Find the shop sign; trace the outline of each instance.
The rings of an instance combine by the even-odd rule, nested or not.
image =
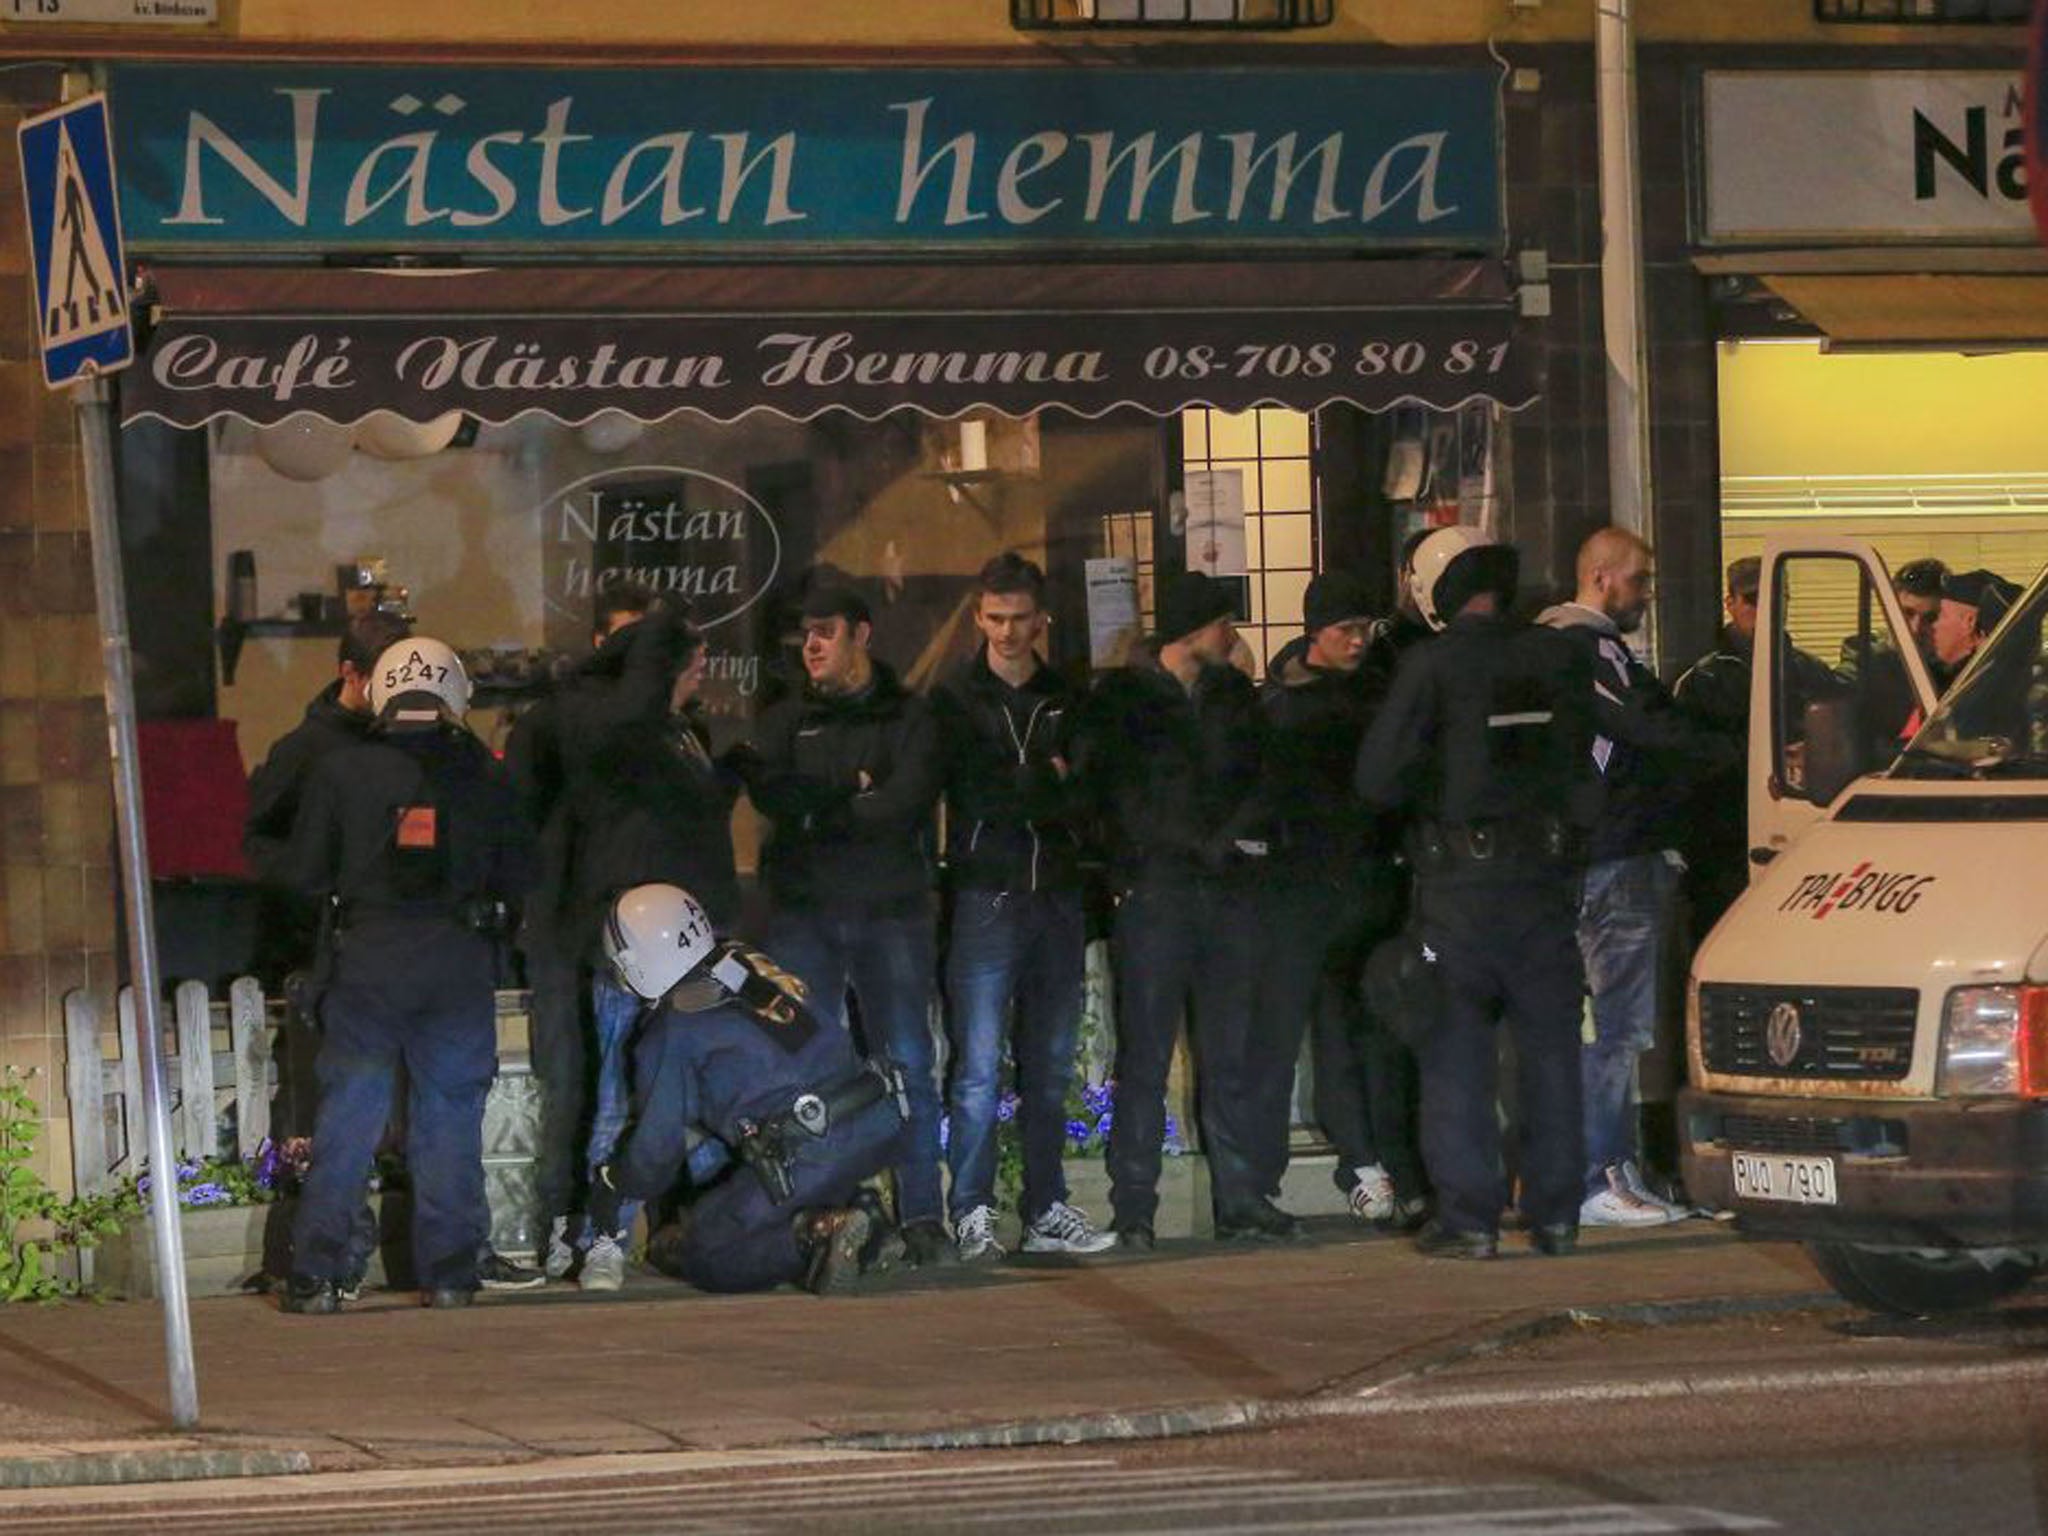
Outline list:
[[[1711,243],[1915,241],[2000,242],[2032,239],[2024,145],[2022,77],[2018,71],[1872,72],[1710,72],[1704,77],[1706,242]]]
[[[1408,399],[1450,408],[1476,395],[1517,406],[1534,397],[1529,349],[1505,309],[1403,311],[1020,314],[1015,315],[488,317],[425,321],[415,316],[165,318],[123,395],[130,420],[149,415],[186,427],[227,413],[265,424],[305,410],[348,422],[380,408],[428,421],[456,409],[495,423],[535,411],[575,420],[608,408],[650,421],[687,409],[724,421],[761,408],[801,420],[834,408],[872,419],[907,404],[941,416],[979,408],[1019,417],[1056,405],[1087,416],[1128,405],[1165,415],[1197,401],[1231,411],[1278,403],[1307,409],[1341,399],[1375,410]]]
[[[111,65],[128,236],[136,250],[613,248],[646,252],[919,248],[930,249],[1399,245],[1488,250],[1501,234],[1497,91],[1491,70],[1281,70],[1038,68],[948,70],[720,69],[662,71],[238,65]]]
[[[2037,0],[2033,24],[2028,77],[2027,134],[2027,172],[2032,210],[2037,234],[2042,244],[2048,245],[2048,3]]]

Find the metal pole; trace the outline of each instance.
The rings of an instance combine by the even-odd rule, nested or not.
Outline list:
[[[77,386],[74,399],[85,468],[91,547],[105,677],[104,691],[128,925],[131,978],[136,998],[136,1043],[148,1168],[156,1269],[163,1307],[172,1417],[178,1428],[195,1426],[199,1413],[174,1159],[161,1051],[160,986],[141,796],[131,657],[117,527],[111,414],[106,383],[92,379]]]
[[[1596,25],[1597,105],[1600,198],[1603,238],[1601,271],[1611,522],[1648,540],[1653,532],[1647,354],[1632,0],[1599,0]],[[1655,655],[1655,606],[1646,622],[1646,640]]]

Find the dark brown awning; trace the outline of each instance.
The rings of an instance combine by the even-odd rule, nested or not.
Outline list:
[[[686,410],[724,421],[761,409],[801,420],[835,409],[871,419],[906,407],[945,417],[978,408],[1018,416],[1053,407],[1093,416],[1124,406],[1164,415],[1199,403],[1235,411],[1263,404],[1310,408],[1341,400],[1375,411],[1409,400],[1446,408],[1480,396],[1514,409],[1535,398],[1532,337],[1518,328],[1506,276],[1494,261],[1356,261],[1124,265],[834,265],[730,267],[512,267],[450,271],[233,267],[156,268],[157,316],[145,355],[122,379],[124,420],[156,418],[184,427],[231,415],[264,425],[307,410],[345,423],[382,409],[423,421],[457,409],[496,424],[536,411],[572,424],[609,409],[652,421]]]

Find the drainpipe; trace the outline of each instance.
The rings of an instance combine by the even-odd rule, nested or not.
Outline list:
[[[1597,109],[1602,230],[1601,281],[1605,360],[1611,522],[1649,540],[1653,525],[1649,433],[1649,406],[1636,96],[1633,0],[1598,0],[1596,26]],[[1650,655],[1656,656],[1656,603],[1645,622],[1644,639]]]

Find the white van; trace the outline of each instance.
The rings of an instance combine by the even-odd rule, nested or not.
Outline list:
[[[1848,1300],[1885,1311],[1920,1312],[1980,1305],[2026,1284],[2048,1261],[2048,651],[2048,572],[2037,578],[1938,706],[1880,559],[1853,539],[1803,538],[1765,546],[1752,688],[1749,811],[1752,883],[1697,952],[1687,994],[1690,1087],[1680,1095],[1678,1120],[1685,1187],[1701,1204],[1733,1211],[1744,1232],[1806,1242],[1822,1274]]]

